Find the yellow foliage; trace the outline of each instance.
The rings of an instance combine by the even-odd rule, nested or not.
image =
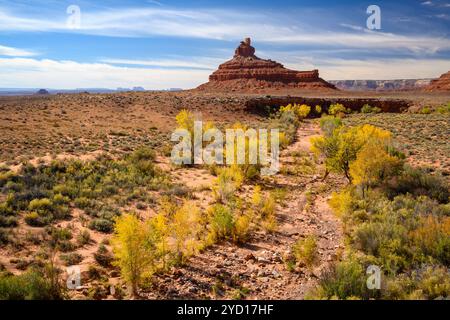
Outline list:
[[[244,180],[244,177],[240,168],[236,165],[232,165],[232,166],[219,169],[219,174],[216,181],[216,184],[213,188],[216,200],[221,202],[226,203],[231,200],[234,196],[236,191],[241,187]]]
[[[236,219],[234,227],[233,236],[233,240],[238,243],[243,243],[247,240],[250,229],[250,224],[251,220],[249,216],[245,215],[241,215]]]
[[[186,201],[176,212],[174,216],[173,215],[172,227],[175,243],[175,249],[177,256],[177,263],[183,264],[188,257],[196,253],[199,245],[198,236],[201,224],[200,223],[201,220],[200,211],[194,202]]]
[[[450,217],[445,216],[440,219],[432,215],[428,215],[420,218],[420,225],[417,229],[413,230],[410,234],[411,239],[420,247],[429,254],[433,255],[437,255],[438,246],[442,245],[442,242],[447,241],[449,244],[450,228]]]
[[[314,236],[309,236],[304,239],[300,239],[294,244],[293,249],[293,253],[296,260],[297,261],[305,265],[310,269],[316,262],[318,257],[318,253],[317,238]]]
[[[182,110],[176,117],[176,121],[177,123],[179,128],[185,129],[192,133],[193,133],[194,129],[194,123],[195,119],[193,114],[190,111],[186,110]]]
[[[125,214],[116,219],[115,229],[115,233],[112,239],[112,243],[115,260],[114,264],[120,268],[122,276],[125,280],[131,284],[133,293],[135,294],[144,274],[151,273],[154,265],[155,253],[150,245],[149,234],[145,223],[140,221],[136,216],[129,214]]]
[[[264,195],[262,194],[260,186],[255,186],[251,202],[253,207],[253,211],[257,216],[260,220],[263,228],[271,232],[276,230],[277,224],[276,215],[275,217],[276,201],[274,194]],[[252,216],[254,215],[252,212]]]
[[[385,179],[398,171],[402,164],[401,160],[396,157],[389,155],[386,150],[386,147],[381,144],[379,140],[377,143],[367,143],[358,153],[355,161],[350,164],[350,174],[352,178],[352,183],[356,185],[361,185],[365,188],[383,181]]]
[[[252,202],[253,206],[257,207],[258,209],[261,207],[262,199],[261,190],[261,186],[257,185],[256,187],[255,185],[254,191],[252,197]]]
[[[316,105],[315,107],[315,111],[317,114],[321,114],[322,112],[322,107],[320,105]]]
[[[390,132],[371,125],[363,125],[349,128],[345,127],[339,127],[334,130],[327,136],[316,137],[311,139],[311,150],[318,156],[323,156],[325,159],[325,164],[327,172],[343,173],[351,183],[352,177],[350,174],[350,164],[357,159],[358,153],[367,145],[372,146],[366,150],[364,156],[367,156],[367,152],[373,153],[376,152],[386,152],[387,148],[391,145],[391,138],[392,136]]]
[[[268,216],[261,222],[262,226],[267,232],[272,233],[276,231],[278,227],[278,225],[277,220],[274,214]]]
[[[333,192],[330,201],[329,199],[329,204],[336,214],[337,215],[341,217],[351,211],[353,207],[353,198],[351,190],[347,188],[339,193]]]
[[[307,117],[309,114],[311,110],[311,107],[307,105],[303,104],[302,105],[296,104],[288,104],[290,105],[280,107],[280,111],[281,113],[293,111],[296,116],[297,114],[298,119],[301,120]]]
[[[287,137],[285,132],[280,132],[279,135],[279,143],[281,148],[283,149],[290,145],[292,140]]]
[[[161,269],[166,270],[168,266],[170,251],[169,239],[170,235],[170,228],[169,221],[165,213],[163,212],[158,214],[153,218],[149,221],[149,225],[150,229],[149,231],[155,245],[156,253],[158,257],[161,261]]]
[[[329,110],[329,114],[332,115],[341,115],[345,114],[349,112],[345,106],[339,103],[334,104],[330,105]]]

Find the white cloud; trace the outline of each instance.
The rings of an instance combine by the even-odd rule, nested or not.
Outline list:
[[[94,12],[82,12],[80,29],[71,30],[66,27],[66,20],[67,16],[63,14],[57,15],[51,20],[43,20],[34,18],[18,16],[0,8],[0,30],[31,31],[43,31],[74,32],[88,34],[110,36],[149,37],[154,36],[170,36],[227,40],[237,41],[246,36],[251,36],[255,41],[277,43],[303,45],[319,45],[323,47],[333,47],[395,49],[405,50],[419,54],[427,54],[442,50],[450,49],[450,41],[447,37],[425,36],[405,36],[391,33],[375,32],[351,25],[340,25],[352,29],[348,32],[340,32],[320,30],[298,22],[294,25],[285,19],[256,12],[245,13],[229,10],[180,10],[157,8],[135,8]]]
[[[450,15],[446,14],[438,14],[434,16],[437,18],[446,20],[450,20]]]
[[[17,48],[5,46],[0,45],[0,56],[22,57],[28,57],[37,55],[37,53],[32,51],[25,50]]]
[[[431,1],[425,1],[420,4],[425,5],[432,6],[433,4],[433,2]]]
[[[127,65],[142,66],[161,67],[180,68],[184,68],[201,69],[212,70],[216,69],[219,64],[223,62],[223,59],[210,58],[206,57],[202,57],[188,58],[182,59],[184,60],[179,59],[143,60],[119,59],[113,59],[107,58],[99,60],[104,63],[113,64]]]
[[[162,69],[134,68],[120,67],[102,63],[80,63],[72,61],[60,61],[44,59],[43,60],[24,58],[0,58],[0,87],[7,87],[34,88],[39,87],[61,89],[97,87],[109,88],[143,86],[148,89],[165,89],[173,87],[191,88],[207,81],[210,71],[202,70]]]

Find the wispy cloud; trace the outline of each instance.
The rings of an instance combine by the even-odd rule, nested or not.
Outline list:
[[[219,64],[223,62],[223,59],[212,58],[204,57],[192,57],[194,58],[176,59],[164,59],[156,60],[157,59],[146,60],[117,59],[105,58],[100,60],[101,62],[116,65],[146,66],[152,67],[181,68],[191,69],[214,70]]]
[[[28,57],[37,55],[37,53],[32,51],[17,48],[5,46],[0,45],[0,56],[20,57]]]
[[[245,13],[229,10],[212,10],[200,9],[195,11],[154,8],[132,8],[119,10],[110,10],[95,12],[83,12],[81,29],[71,30],[67,29],[64,15],[59,19],[43,20],[15,15],[0,9],[0,30],[73,32],[96,35],[126,37],[140,37],[167,36],[224,40],[237,40],[248,35],[252,36],[256,41],[286,44],[305,45],[314,45],[326,47],[338,46],[352,48],[380,48],[406,50],[420,54],[427,54],[450,49],[450,41],[447,37],[402,35],[391,33],[376,32],[348,24],[340,25],[352,29],[347,32],[328,31],[301,24],[294,25],[287,23],[280,23],[280,18],[257,12]]]
[[[46,87],[59,89],[70,88],[102,87],[111,88],[140,86],[150,89],[165,89],[173,87],[190,88],[194,87],[204,82],[208,77],[210,71],[202,70],[164,69],[134,68],[119,66],[115,66],[104,63],[80,63],[72,61],[62,61],[46,59],[14,58],[0,58],[0,87],[16,87],[27,88]]]

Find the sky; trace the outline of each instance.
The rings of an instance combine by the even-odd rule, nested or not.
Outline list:
[[[109,88],[142,86],[147,89],[192,88],[204,83],[220,63],[232,58],[235,48],[244,37],[251,37],[257,56],[282,62],[286,67],[298,70],[319,69],[321,77],[328,80],[434,78],[450,70],[450,0],[415,0],[379,1],[333,0],[316,1],[308,0],[279,1],[267,0],[190,1],[152,0],[106,1],[76,0],[0,0],[0,88],[46,88],[63,89],[86,88]],[[376,5],[380,8],[381,29],[368,29],[367,21],[373,12],[367,12],[369,5]]]

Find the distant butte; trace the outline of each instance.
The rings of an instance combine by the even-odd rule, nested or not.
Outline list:
[[[444,74],[439,78],[431,81],[430,85],[425,88],[425,91],[433,92],[436,91],[450,91],[450,71]]]
[[[281,64],[275,61],[258,58],[255,54],[255,49],[251,44],[251,38],[246,38],[238,47],[235,51],[234,58],[220,65],[218,69],[210,75],[209,82],[198,87],[199,90],[210,91],[257,91],[263,89],[282,89],[286,88],[291,89],[333,90],[337,87],[320,78],[318,70],[306,71],[299,71],[287,69]]]

